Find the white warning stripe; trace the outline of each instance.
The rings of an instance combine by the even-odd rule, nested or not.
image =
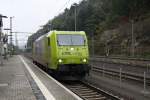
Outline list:
[[[64,86],[52,77],[46,73],[38,67],[37,68],[35,64],[34,67],[36,68],[44,74],[49,78],[55,82],[55,83],[61,87],[75,98],[78,100],[84,100],[81,98],[70,90]]]
[[[41,81],[35,74],[24,60],[21,56],[19,56],[21,60],[29,72],[36,83],[40,89],[46,99],[47,100],[56,100],[50,92],[49,90],[48,92],[48,90],[45,86]]]
[[[36,68],[46,75],[46,76],[52,80],[58,85],[64,89],[70,94],[78,100],[84,100],[70,90],[56,80],[52,77],[39,68],[37,66]]]

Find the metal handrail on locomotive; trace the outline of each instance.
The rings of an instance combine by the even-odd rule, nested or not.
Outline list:
[[[33,62],[36,63],[43,65],[46,68],[54,73],[59,73],[69,75],[78,75],[83,77],[88,73],[89,73],[90,68],[88,64],[89,56],[88,43],[87,38],[85,32],[81,31],[50,31],[50,32],[38,38],[33,44]]]

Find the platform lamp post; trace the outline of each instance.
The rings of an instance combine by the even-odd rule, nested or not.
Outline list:
[[[74,29],[76,32],[77,28],[77,4],[75,4],[73,5],[74,9]]]
[[[2,56],[3,43],[2,39],[3,41],[2,36],[3,35],[2,32],[3,23],[2,18],[8,18],[8,17],[0,14],[0,61],[1,63],[0,64],[3,65]]]
[[[77,15],[76,17],[77,13],[77,8],[75,4],[75,32],[77,29]]]
[[[12,37],[12,32],[13,34],[12,29],[12,19],[15,17],[14,16],[10,17],[10,52],[12,57],[13,51],[13,43],[12,40],[13,42]]]
[[[131,38],[132,36],[131,41],[131,47],[132,51],[131,49],[132,52],[131,53],[133,58],[135,55],[135,44],[134,31],[134,20],[131,20],[131,25],[132,23],[131,30],[131,34],[132,34]]]

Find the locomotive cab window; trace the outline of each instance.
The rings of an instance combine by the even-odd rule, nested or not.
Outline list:
[[[77,46],[81,46],[85,45],[85,39],[84,35],[74,34],[61,34],[57,35],[57,42],[59,46],[71,46],[69,45]]]

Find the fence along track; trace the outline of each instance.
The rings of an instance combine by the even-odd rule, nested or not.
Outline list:
[[[68,83],[70,84],[63,83],[64,85],[76,94],[80,96],[82,98],[84,99],[82,100],[122,100],[118,97],[116,96],[112,96],[114,95],[108,93],[104,91],[94,87],[95,86],[92,86],[89,84],[81,82],[77,82],[73,83]]]
[[[96,66],[92,65],[92,71],[98,72],[108,75],[115,76],[119,78],[120,77],[120,73],[121,73],[121,77],[125,79],[136,81],[143,83],[144,78],[144,74],[143,76],[137,74],[126,72],[121,71],[123,72],[121,72],[116,70],[108,69],[104,68],[106,69],[102,68],[100,68]],[[146,77],[145,79],[147,80],[146,83],[146,84],[150,85],[150,77]]]

